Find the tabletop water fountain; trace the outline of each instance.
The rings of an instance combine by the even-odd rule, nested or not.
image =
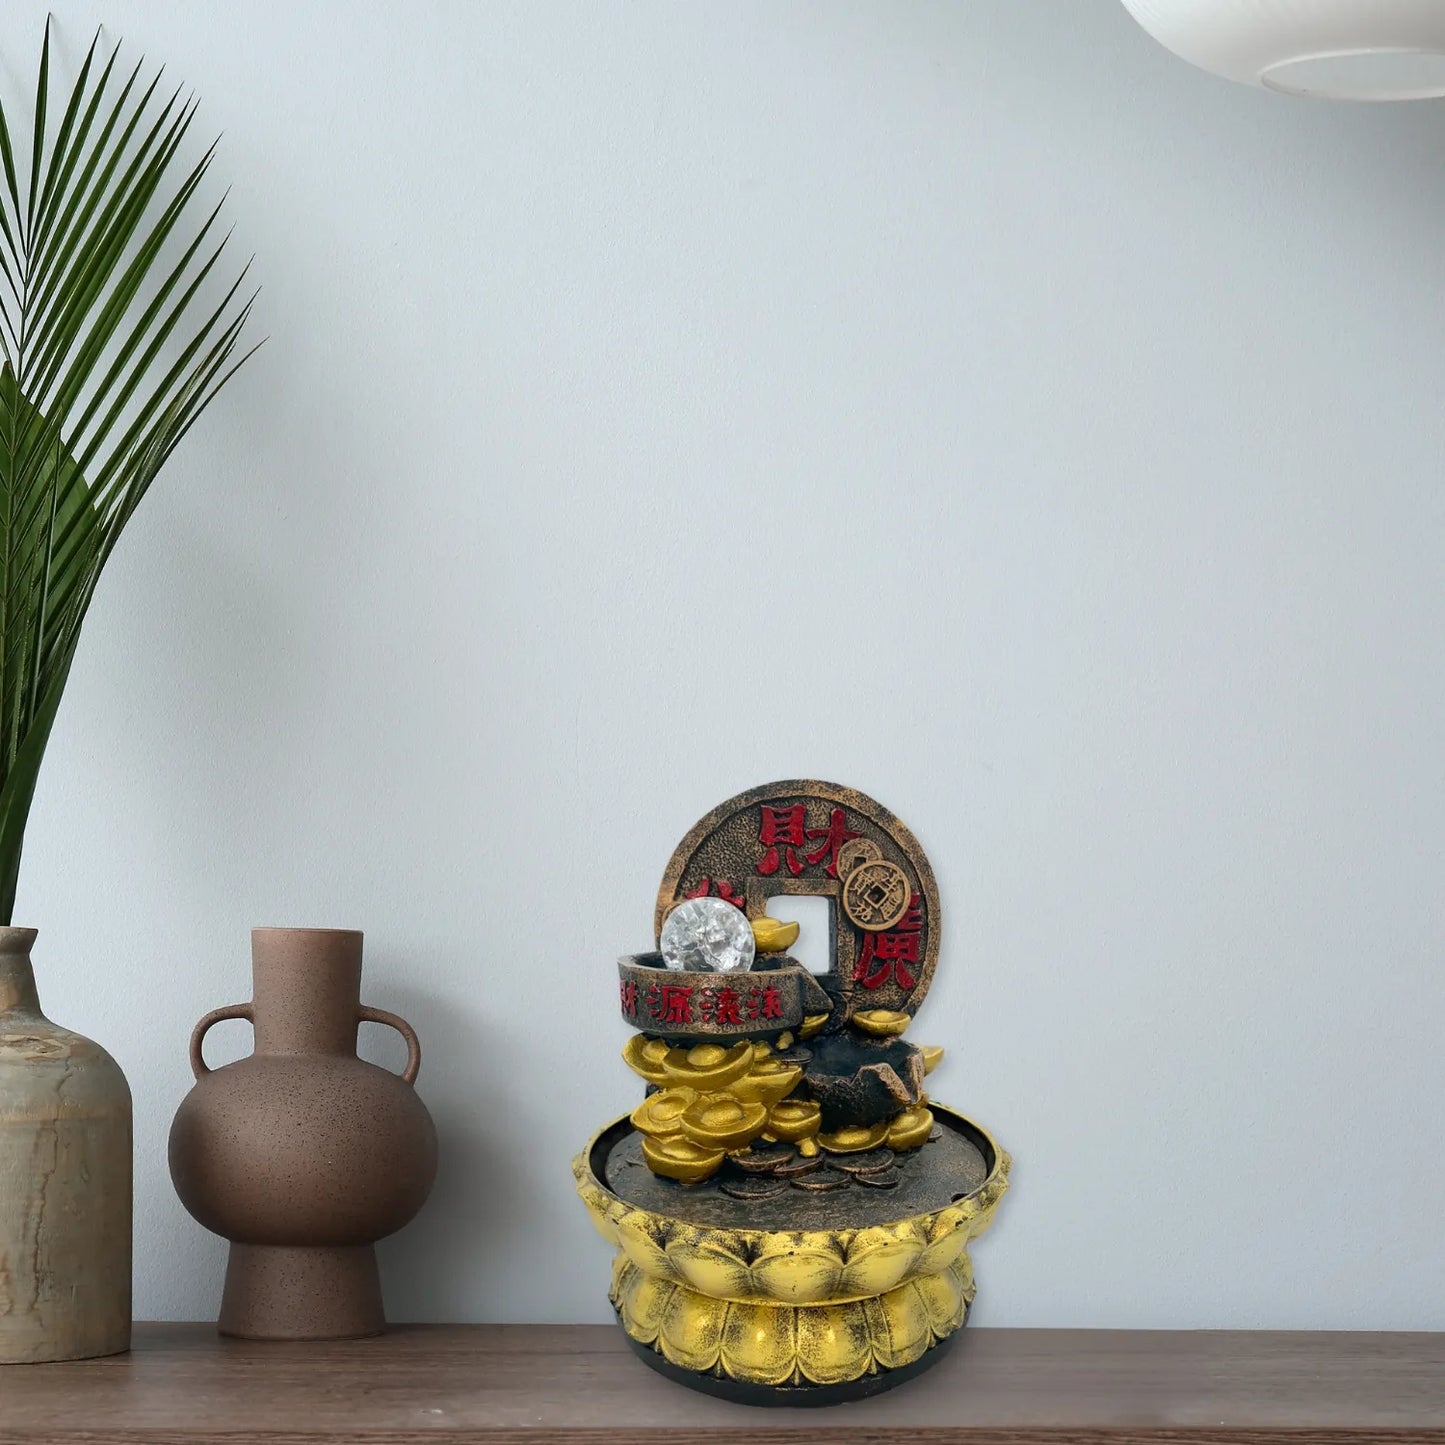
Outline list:
[[[654,921],[657,949],[618,962],[620,1013],[633,1030],[622,1055],[646,1089],[634,1112],[605,1126],[573,1161],[577,1188],[599,1231],[617,1249],[609,1296],[632,1347],[650,1367],[694,1389],[753,1404],[825,1404],[881,1392],[927,1369],[965,1322],[976,1290],[967,1246],[989,1225],[1007,1185],[1010,1158],[984,1129],[930,1098],[925,1082],[944,1052],[905,1037],[937,968],[940,908],[934,872],[912,834],[892,814],[858,791],[816,781],[789,781],[752,789],[723,803],[695,826],[674,852],[659,890]],[[800,925],[771,917],[768,905],[795,894],[826,898],[831,919],[826,970],[814,973],[790,956]]]

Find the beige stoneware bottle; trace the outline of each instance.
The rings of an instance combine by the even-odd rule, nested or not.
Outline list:
[[[101,1046],[48,1020],[41,1012],[30,955],[37,933],[32,929],[0,926],[0,1364],[48,1362],[113,1354],[129,1349],[131,1322],[132,1117],[130,1089],[120,1067]]]

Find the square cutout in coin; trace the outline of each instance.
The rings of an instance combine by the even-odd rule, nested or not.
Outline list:
[[[788,950],[788,955],[815,975],[831,974],[835,968],[835,901],[829,897],[789,894],[775,896],[767,900],[765,906],[766,915],[781,922],[797,922],[801,928],[799,938]]]

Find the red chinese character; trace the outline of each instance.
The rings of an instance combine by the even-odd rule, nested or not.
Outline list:
[[[716,1007],[714,1021],[717,1025],[731,1024],[741,1026],[743,1022],[739,1009],[740,997],[734,988],[723,987],[716,992]]]
[[[721,879],[716,879],[716,896],[732,904],[740,909],[745,909],[746,900],[743,895],[735,891],[728,881]],[[707,877],[703,877],[697,887],[682,896],[687,899],[709,896],[714,881]]]
[[[894,928],[883,932],[865,934],[864,944],[853,977],[867,989],[878,989],[893,978],[905,993],[916,987],[916,977],[908,965],[920,963],[920,937],[923,926],[921,895],[913,893],[907,912]]]
[[[689,1024],[693,1021],[691,1000],[692,986],[665,984],[649,990],[649,1005],[653,1018],[665,1023]]]
[[[621,1009],[623,1013],[632,1018],[636,1018],[638,1009],[638,983],[634,980],[625,980],[620,982]]]
[[[794,850],[806,847],[805,805],[800,803],[786,809],[778,810],[765,805],[760,806],[761,820],[759,840],[766,850],[756,869],[760,875],[773,875],[780,867],[780,854],[790,873],[795,876],[801,873],[804,867]]]
[[[817,849],[805,855],[809,865],[815,865],[828,858],[826,871],[829,877],[837,878],[837,852],[844,842],[857,838],[861,835],[847,828],[845,813],[842,808],[833,808],[827,827],[806,829],[806,838],[823,840]]]
[[[779,991],[775,986],[769,984],[762,987],[754,986],[749,992],[746,1000],[748,1019],[756,1021],[778,1020],[784,1016]]]

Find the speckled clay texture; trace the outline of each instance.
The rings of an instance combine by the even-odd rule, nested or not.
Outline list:
[[[223,1333],[253,1338],[298,1339],[340,1338],[378,1333],[384,1324],[373,1243],[412,1220],[430,1192],[436,1169],[436,1135],[429,1113],[412,1086],[420,1059],[415,1034],[403,1020],[360,1005],[362,934],[346,930],[258,929],[253,931],[253,1001],[207,1014],[192,1037],[192,1062],[198,1081],[178,1111],[170,1137],[170,1171],[183,1204],[201,1224],[232,1242],[219,1324]],[[206,1028],[223,1017],[251,1018],[256,1029],[254,1054],[213,1072],[206,1068],[200,1050]],[[407,1037],[411,1059],[401,1077],[356,1057],[357,1024],[365,1018],[391,1024]]]

